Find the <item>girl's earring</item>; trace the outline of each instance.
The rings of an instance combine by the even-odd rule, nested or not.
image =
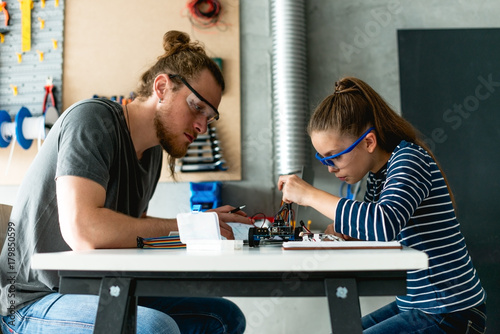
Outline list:
[[[161,97],[158,102],[160,105],[162,101],[161,99]]]

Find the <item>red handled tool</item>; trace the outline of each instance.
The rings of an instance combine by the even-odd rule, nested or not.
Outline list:
[[[44,115],[47,109],[47,100],[49,96],[50,98],[50,100],[54,108],[56,107],[55,100],[53,93],[53,89],[54,87],[53,83],[53,79],[52,77],[48,77],[46,82],[45,89],[45,94],[43,102],[43,113]]]

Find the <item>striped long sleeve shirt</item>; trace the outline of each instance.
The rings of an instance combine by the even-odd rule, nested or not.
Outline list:
[[[373,241],[389,241],[398,240],[402,245],[425,252],[429,258],[429,268],[424,270],[409,271],[407,275],[407,296],[397,296],[397,303],[400,310],[419,309],[427,313],[437,314],[455,312],[479,305],[485,301],[486,296],[467,250],[464,238],[460,230],[448,189],[442,174],[433,158],[421,147],[403,140],[393,152],[385,167],[376,173],[369,172],[364,202],[341,198],[336,211],[335,230],[358,239]]]

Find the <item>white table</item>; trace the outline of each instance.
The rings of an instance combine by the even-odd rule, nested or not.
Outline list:
[[[174,250],[146,249],[116,249],[35,254],[32,259],[32,268],[37,269],[60,271],[60,293],[99,294],[100,298],[94,333],[135,333],[137,296],[233,296],[275,297],[282,296],[325,296],[328,300],[333,333],[361,333],[359,296],[374,296],[406,294],[406,271],[428,268],[427,254],[409,248],[397,249],[313,250],[284,250],[275,246],[262,246],[258,248],[245,247],[241,250],[226,252],[191,252],[184,249]]]

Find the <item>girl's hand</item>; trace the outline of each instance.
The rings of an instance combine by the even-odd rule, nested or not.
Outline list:
[[[335,232],[334,228],[334,224],[332,223],[333,224],[329,224],[324,232],[326,234],[333,234],[340,237],[337,232]]]
[[[332,234],[347,241],[359,241],[359,239],[356,239],[344,234],[339,233],[334,230],[334,224],[329,224],[326,229],[324,233],[327,234]]]
[[[311,207],[330,219],[334,220],[337,206],[340,199],[339,197],[328,193],[320,189],[314,187],[295,175],[283,175],[279,177],[278,184],[278,189],[281,190],[283,195],[282,200],[287,203],[295,203],[299,205]]]
[[[329,224],[326,229],[324,233],[334,235],[344,240],[349,240],[346,238],[350,238],[348,236],[337,232],[334,229],[334,224]]]
[[[312,186],[300,178],[296,175],[283,175],[279,177],[278,184],[278,188],[283,194],[283,201],[287,203],[295,203],[304,206],[308,206],[307,199],[309,198],[309,194],[316,189]]]

